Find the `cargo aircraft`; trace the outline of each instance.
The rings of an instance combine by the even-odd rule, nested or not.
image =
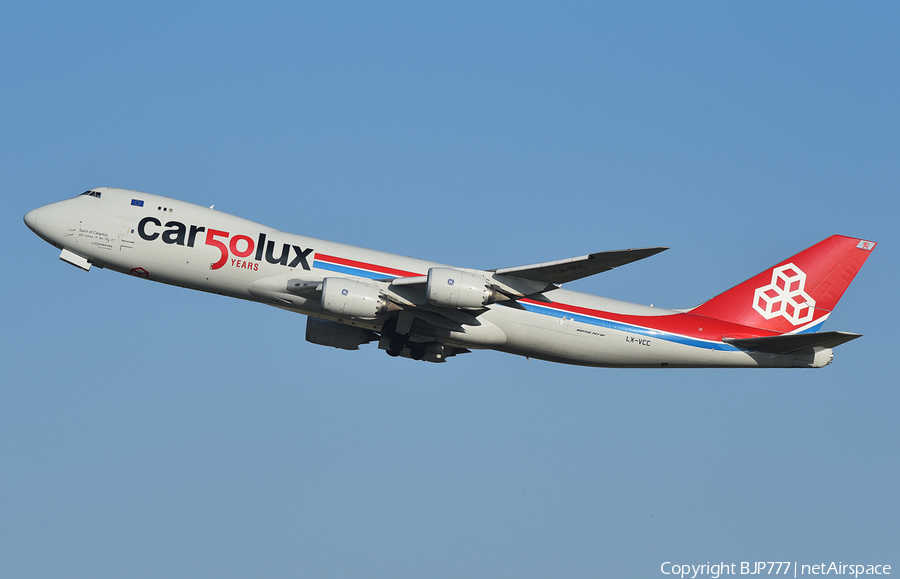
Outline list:
[[[93,188],[75,197],[34,209],[23,217],[28,228],[61,251],[60,259],[85,270],[104,268],[148,280],[254,301],[307,315],[306,339],[313,343],[352,351],[371,341],[391,355],[439,363],[473,349],[490,349],[554,362],[601,367],[822,367],[832,362],[833,348],[860,335],[834,331],[818,332],[876,244],[863,239],[834,235],[693,308],[669,309],[628,303],[563,289],[561,285],[660,253],[665,246],[601,252],[557,261],[488,270],[462,268],[287,233],[209,208],[165,197],[122,189]]]

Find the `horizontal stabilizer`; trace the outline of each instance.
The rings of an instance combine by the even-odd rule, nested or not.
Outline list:
[[[832,348],[860,337],[862,334],[834,331],[829,332],[798,334],[790,334],[766,337],[740,339],[730,338],[724,338],[725,342],[745,350],[777,354],[787,354],[802,350],[816,347],[825,348]]]
[[[665,247],[653,247],[601,252],[578,257],[536,264],[504,268],[493,270],[497,274],[511,275],[530,280],[555,284],[562,284],[607,271],[612,269],[657,254],[669,248]]]

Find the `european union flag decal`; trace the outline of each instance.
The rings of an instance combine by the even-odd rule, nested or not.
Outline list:
[[[132,199],[131,201],[131,205],[134,206],[136,206],[143,207],[144,203],[142,200]]]

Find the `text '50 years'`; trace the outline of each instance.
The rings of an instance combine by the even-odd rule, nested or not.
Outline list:
[[[224,266],[232,255],[236,258],[247,258],[251,256],[254,261],[281,265],[293,268],[300,266],[306,270],[311,270],[307,258],[315,251],[311,248],[303,248],[286,243],[282,244],[276,257],[276,242],[268,240],[265,233],[259,233],[256,239],[242,234],[231,235],[230,232],[193,225],[188,226],[178,221],[167,221],[164,226],[156,217],[145,217],[138,224],[138,234],[143,240],[154,241],[158,239],[167,244],[194,247],[198,233],[205,232],[205,245],[217,248],[220,252],[220,258],[209,266],[213,271]],[[258,270],[258,264],[248,264],[240,261],[245,269]]]

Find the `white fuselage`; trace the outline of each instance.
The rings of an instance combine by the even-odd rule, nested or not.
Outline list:
[[[291,234],[209,208],[165,197],[113,188],[97,188],[98,196],[83,195],[36,209],[26,216],[26,223],[45,240],[100,267],[159,282],[263,303],[304,314],[379,332],[386,318],[365,319],[337,316],[324,312],[318,300],[286,291],[288,281],[318,282],[327,278],[360,278],[389,286],[391,279],[426,275],[430,268],[449,266],[388,253]],[[688,313],[622,302],[557,288],[542,294],[549,300],[520,300],[517,305],[494,303],[474,315],[461,311],[451,328],[427,323],[438,315],[426,306],[410,308],[433,334],[422,338],[461,348],[485,348],[558,362],[595,366],[628,367],[806,367],[823,365],[831,350],[813,355],[770,355],[746,352],[722,342],[712,319],[692,320]],[[690,332],[671,331],[672,321],[678,319],[677,328],[709,325],[709,339],[695,328]],[[413,335],[421,325],[412,325],[410,331]],[[655,323],[667,319],[668,326]]]

